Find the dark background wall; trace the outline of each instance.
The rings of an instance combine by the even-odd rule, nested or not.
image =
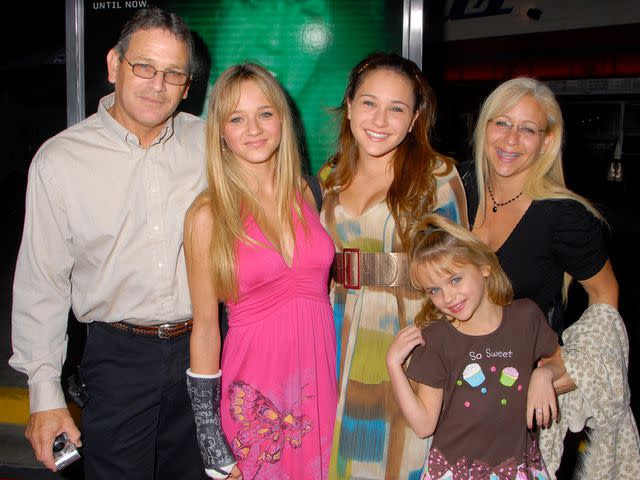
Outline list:
[[[65,26],[64,0],[54,0],[27,6],[20,2],[5,2],[2,7],[3,27],[0,31],[3,47],[3,60],[0,66],[0,102],[2,141],[2,150],[0,166],[0,203],[4,206],[0,211],[0,223],[2,230],[0,237],[0,332],[3,340],[0,344],[0,386],[16,386],[26,384],[25,377],[7,366],[7,361],[11,354],[9,334],[11,295],[14,267],[22,231],[27,170],[34,154],[45,140],[66,127]]]

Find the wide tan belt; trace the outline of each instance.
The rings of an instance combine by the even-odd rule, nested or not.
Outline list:
[[[349,289],[358,289],[362,286],[411,286],[409,275],[409,267],[407,254],[398,252],[383,253],[379,252],[362,252],[358,249],[346,248],[341,252],[336,252],[332,268],[332,277],[334,281]]]

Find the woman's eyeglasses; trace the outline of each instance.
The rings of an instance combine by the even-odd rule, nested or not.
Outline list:
[[[530,124],[516,125],[509,120],[497,118],[489,120],[489,124],[496,131],[506,135],[511,133],[512,129],[515,127],[520,135],[525,138],[533,138],[538,135],[546,133],[546,129],[539,129]]]

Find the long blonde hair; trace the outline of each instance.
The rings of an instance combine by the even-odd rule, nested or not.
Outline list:
[[[275,154],[275,176],[277,213],[281,223],[294,234],[294,221],[291,208],[304,225],[299,198],[302,187],[301,160],[290,107],[285,93],[280,85],[266,69],[254,63],[245,63],[230,67],[221,74],[215,83],[209,100],[207,123],[207,171],[208,187],[202,195],[206,198],[215,223],[210,244],[210,258],[216,292],[221,299],[236,300],[238,290],[236,268],[236,243],[240,241],[250,245],[257,242],[247,235],[244,222],[249,214],[260,224],[265,216],[256,196],[248,187],[244,170],[231,151],[225,146],[223,137],[225,124],[238,104],[242,82],[253,81],[260,88],[279,114],[282,122],[280,145]]]
[[[563,120],[560,107],[552,91],[543,83],[530,77],[517,77],[501,84],[487,97],[481,109],[474,133],[474,152],[479,200],[479,211],[483,222],[486,209],[485,187],[489,170],[489,164],[485,149],[485,138],[489,120],[501,115],[515,107],[523,97],[530,96],[536,100],[544,112],[547,122],[547,135],[552,134],[552,139],[533,165],[527,175],[523,191],[533,200],[556,199],[571,199],[579,202],[598,219],[602,220],[602,215],[587,199],[573,192],[566,187],[562,166]]]
[[[487,295],[490,302],[502,306],[509,304],[513,299],[513,292],[511,284],[503,270],[495,253],[481,241],[466,229],[437,214],[430,214],[412,229],[412,238],[409,254],[409,272],[411,283],[415,288],[424,292],[424,288],[418,281],[419,270],[425,268],[437,272],[445,272],[450,273],[451,266],[470,264],[481,267],[487,264],[490,268],[490,273],[486,280]],[[414,324],[421,328],[440,320],[448,320],[447,316],[438,310],[432,302],[429,296],[425,295],[421,309],[414,319]]]
[[[348,113],[347,104],[355,98],[356,92],[367,76],[377,70],[388,70],[403,76],[411,83],[415,102],[413,113],[418,115],[413,126],[398,147],[393,160],[394,177],[387,194],[386,201],[396,223],[403,248],[406,249],[410,241],[408,234],[413,219],[419,219],[434,210],[437,200],[437,184],[434,171],[438,170],[438,175],[444,176],[450,173],[453,167],[453,159],[439,153],[431,146],[429,138],[436,116],[436,101],[435,96],[425,77],[415,63],[396,54],[376,52],[363,59],[351,70],[343,99],[338,111],[340,118],[340,128],[337,151],[327,163],[333,169],[324,182],[327,193],[325,199],[327,205],[332,205],[340,190],[346,189],[352,181],[356,171],[358,152],[357,142],[352,133]],[[333,209],[326,208],[327,215],[333,215]]]

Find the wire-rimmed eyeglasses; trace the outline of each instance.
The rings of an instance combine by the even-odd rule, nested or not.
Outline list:
[[[149,64],[139,63],[132,64],[123,54],[121,58],[125,60],[132,68],[132,73],[136,76],[145,79],[153,79],[158,72],[163,73],[163,80],[170,84],[177,86],[184,86],[190,81],[191,77],[183,72],[172,70],[160,70]]]
[[[510,133],[514,127],[521,136],[525,138],[533,138],[538,135],[546,133],[547,129],[538,129],[535,125],[527,124],[516,125],[509,120],[502,118],[489,119],[489,124],[492,125],[495,130],[505,135]]]

